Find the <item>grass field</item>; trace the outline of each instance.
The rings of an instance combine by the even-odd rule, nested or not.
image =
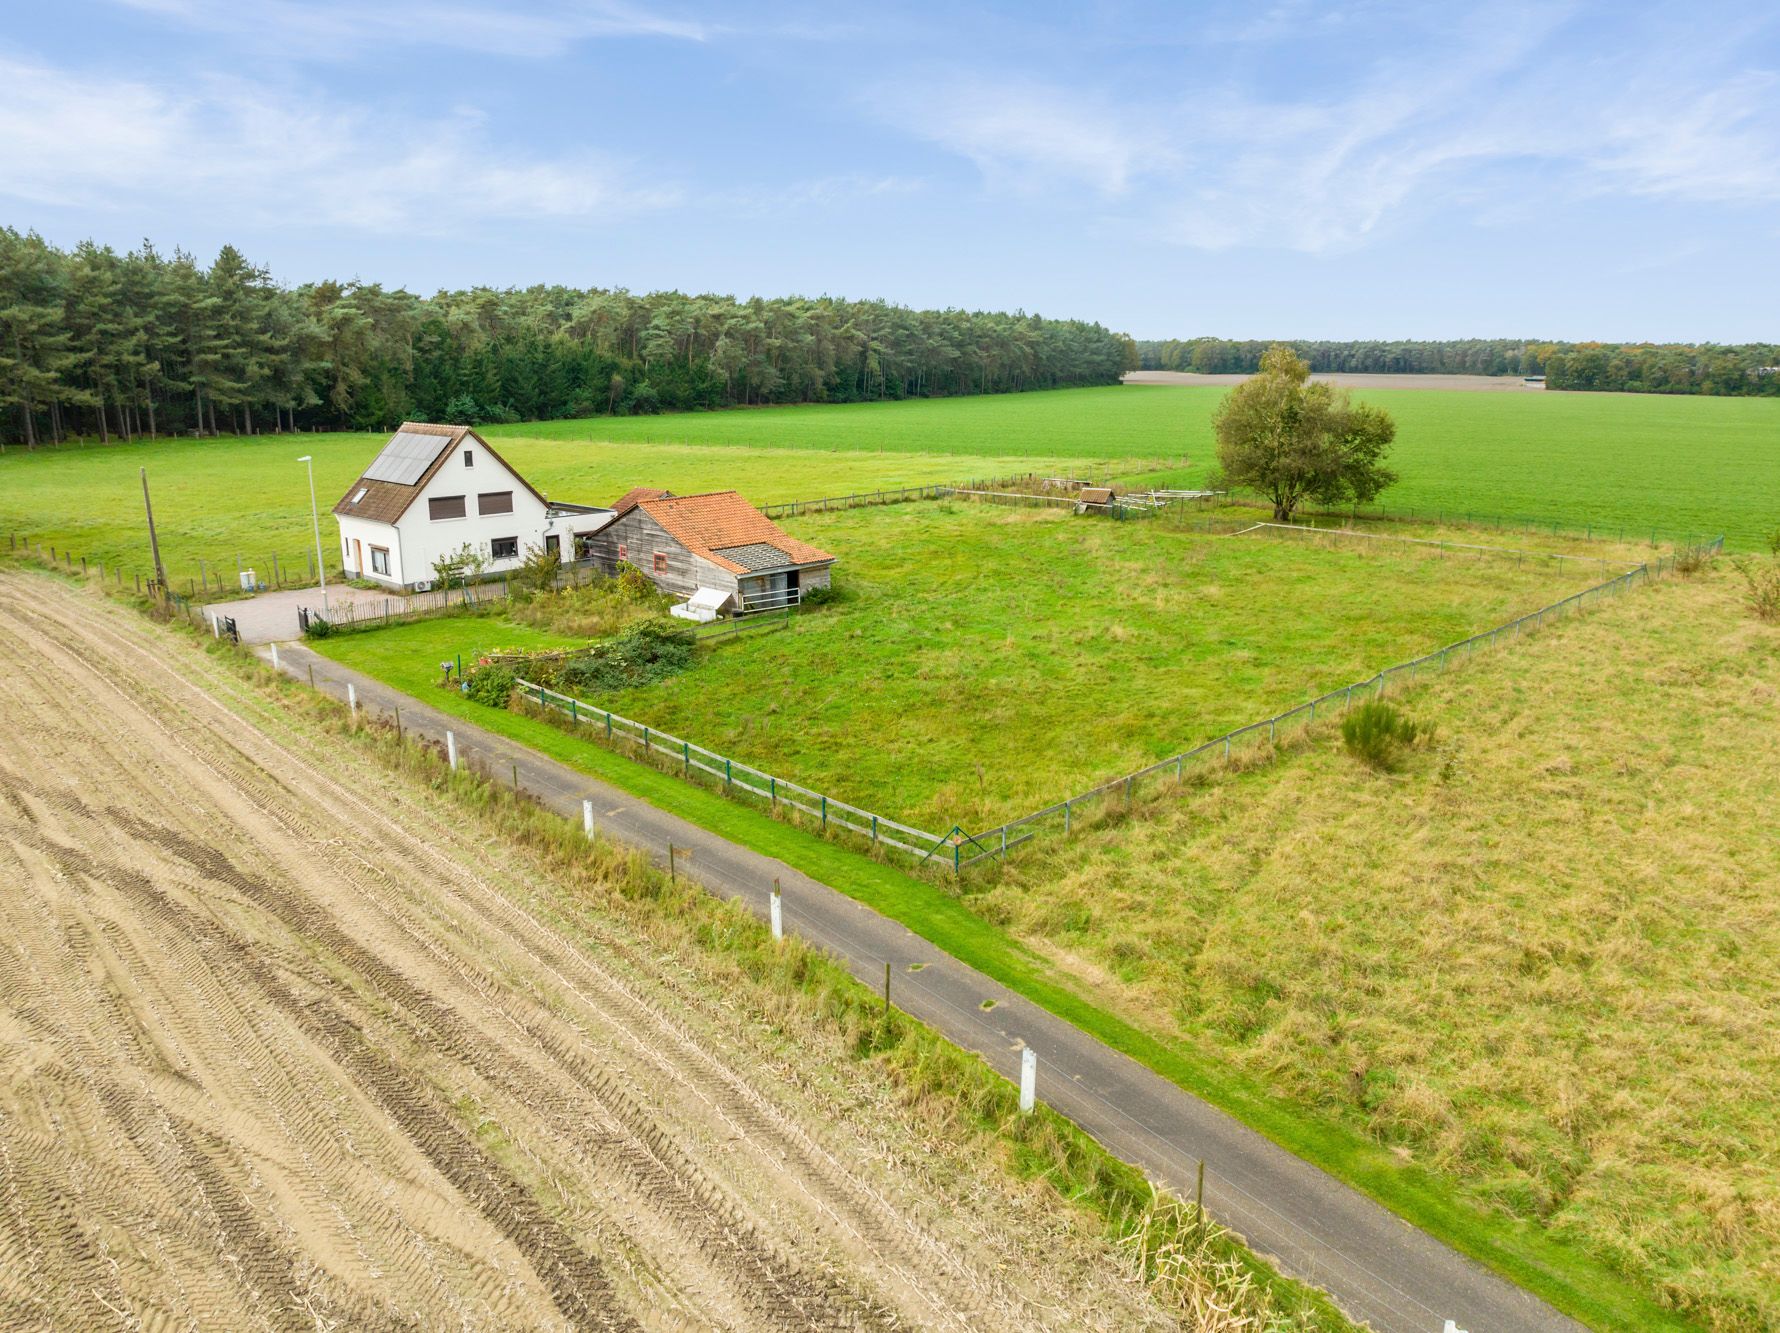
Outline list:
[[[656,484],[682,491],[734,487],[756,502],[804,498],[860,488],[949,481],[1093,461],[1099,467],[1191,457],[1190,467],[1154,475],[1184,482],[1201,478],[1212,455],[1210,418],[1222,388],[1123,386],[986,397],[541,423],[488,428],[487,436],[548,495],[604,503],[633,484]],[[1385,496],[1391,506],[1534,516],[1605,527],[1727,533],[1734,548],[1754,549],[1780,521],[1780,401],[1593,394],[1371,391],[1365,396],[1389,408],[1400,424],[1394,462],[1403,480]],[[0,459],[0,532],[22,532],[95,559],[146,570],[148,562],[137,467],[150,468],[168,570],[180,580],[197,575],[200,558],[233,581],[235,557],[263,569],[274,552],[283,563],[303,570],[312,547],[306,482],[295,456],[313,452],[323,515],[373,455],[381,436],[343,434],[179,441],[8,454]]]
[[[379,449],[386,435],[340,434],[213,440],[166,440],[142,444],[11,453],[0,459],[0,548],[9,533],[145,574],[150,564],[138,467],[149,469],[163,559],[176,588],[200,576],[199,560],[234,585],[236,557],[269,579],[271,557],[306,577],[315,552],[307,479],[298,455],[313,454],[324,556],[336,566],[338,534],[330,510]],[[734,488],[755,503],[814,498],[860,490],[952,482],[1048,467],[1063,460],[1005,452],[989,455],[857,449],[831,455],[804,449],[767,450],[574,442],[497,436],[496,449],[548,497],[606,505],[635,484],[654,484],[683,493]]]
[[[1442,556],[1399,544],[1333,551],[1277,540],[1202,535],[1155,523],[1084,522],[1061,511],[1010,510],[952,501],[865,509],[795,520],[797,535],[843,555],[836,574],[844,600],[796,618],[790,630],[722,643],[702,653],[692,669],[643,688],[603,695],[593,702],[849,802],[933,831],[987,828],[1393,664],[1533,610],[1609,576],[1592,562],[1557,566]],[[561,642],[499,618],[419,622],[342,640],[329,652],[352,665],[359,654],[408,658],[415,685],[453,653]]]
[[[1349,1124],[1478,1202],[1578,1242],[1708,1328],[1780,1328],[1780,1051],[1772,1026],[1780,998],[1780,627],[1760,625],[1741,608],[1730,570],[1663,581],[1412,694],[1414,715],[1437,725],[1437,746],[1394,777],[1360,771],[1331,735],[1271,766],[1194,788],[1069,842],[1046,839],[968,892],[972,909],[1032,945],[1125,1016],[1177,1045],[1211,1051],[1316,1115]]]
[[[1390,410],[1399,426],[1392,464],[1403,478],[1385,497],[1387,505],[1541,517],[1604,527],[1657,528],[1728,535],[1733,546],[1751,548],[1780,523],[1780,400],[1645,395],[1372,390],[1357,395]],[[858,448],[985,456],[1019,453],[1068,458],[1192,458],[1181,479],[1199,479],[1214,454],[1210,421],[1224,388],[1121,386],[981,398],[839,406],[818,406],[498,428],[519,435],[842,451]]]

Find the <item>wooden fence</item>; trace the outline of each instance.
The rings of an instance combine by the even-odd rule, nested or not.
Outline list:
[[[715,780],[727,793],[743,792],[767,800],[775,810],[784,805],[819,821],[821,829],[842,828],[868,839],[873,846],[884,845],[925,861],[950,845],[949,836],[935,835],[838,800],[660,730],[552,690],[522,678],[516,682],[521,697],[591,730],[594,737],[615,744],[628,743],[691,780],[695,772]]]

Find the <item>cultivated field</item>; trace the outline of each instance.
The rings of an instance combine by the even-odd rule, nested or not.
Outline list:
[[[1124,1280],[1107,1245],[1031,1187],[1015,1192],[989,1157],[948,1146],[916,1122],[878,1069],[845,1060],[847,1038],[749,1010],[746,978],[705,973],[694,940],[668,951],[565,889],[529,852],[501,847],[459,808],[296,719],[173,635],[43,577],[0,576],[0,872],[0,1322],[10,1327],[836,1327],[1137,1326],[1163,1321],[1141,1286]],[[636,892],[634,862],[594,851],[587,894]]]
[[[1385,495],[1387,506],[1559,519],[1579,526],[1728,534],[1732,547],[1755,548],[1780,521],[1780,400],[1575,393],[1366,390],[1357,396],[1389,409],[1399,425],[1391,463],[1403,479]],[[966,399],[791,408],[498,428],[502,433],[558,438],[845,451],[860,448],[985,456],[1014,453],[1060,458],[1192,458],[1191,469],[1162,475],[1173,481],[1199,481],[1214,456],[1210,419],[1226,388],[1124,386]]]

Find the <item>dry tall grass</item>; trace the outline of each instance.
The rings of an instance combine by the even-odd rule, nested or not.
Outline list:
[[[1691,578],[1666,580],[1448,675],[1404,698],[1440,739],[1394,774],[1370,774],[1345,756],[1333,726],[1277,763],[1154,797],[1134,820],[1113,815],[1072,842],[1044,840],[974,892],[974,905],[1037,946],[1136,1024],[1220,1055],[1315,1113],[1358,1127],[1484,1204],[1531,1219],[1586,1247],[1712,1329],[1780,1328],[1780,838],[1780,628],[1750,616],[1736,572],[1722,564]]]

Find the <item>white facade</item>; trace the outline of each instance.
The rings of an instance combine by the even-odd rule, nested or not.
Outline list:
[[[498,574],[520,567],[530,549],[546,547],[548,537],[556,537],[564,561],[574,559],[574,535],[594,532],[611,519],[610,511],[572,512],[550,508],[472,434],[466,434],[393,524],[338,514],[342,563],[349,577],[363,578],[400,589],[435,580],[435,561],[460,550],[466,543],[483,556],[485,573]]]

